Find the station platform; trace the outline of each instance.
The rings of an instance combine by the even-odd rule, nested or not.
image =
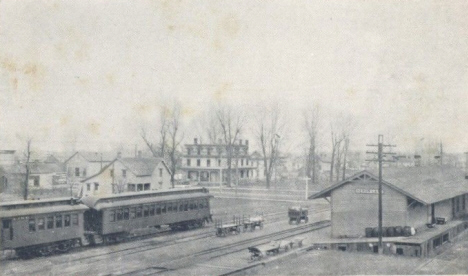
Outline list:
[[[427,228],[422,231],[418,231],[414,236],[382,237],[383,245],[384,243],[383,253],[386,254],[411,256],[420,257],[426,257],[438,253],[444,244],[455,241],[459,234],[468,229],[468,220],[462,219],[460,220],[454,220],[450,221],[445,224],[439,224],[435,225],[431,228]],[[378,237],[337,238],[332,238],[329,231],[327,236],[323,236],[315,240],[311,239],[309,249],[334,249],[344,251],[358,251],[378,253]]]

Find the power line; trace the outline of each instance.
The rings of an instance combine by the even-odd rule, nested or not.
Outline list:
[[[371,159],[366,161],[374,162],[377,161],[379,168],[379,174],[378,197],[378,239],[379,237],[378,246],[378,250],[379,254],[383,254],[382,231],[382,222],[383,218],[382,211],[382,162],[395,162],[390,160],[383,160],[384,155],[391,155],[396,153],[390,152],[383,152],[383,147],[396,147],[396,145],[383,144],[383,135],[378,135],[378,144],[369,144],[365,146],[372,147],[377,147],[379,151],[375,152],[366,151],[366,153],[371,154],[376,154],[378,159]]]

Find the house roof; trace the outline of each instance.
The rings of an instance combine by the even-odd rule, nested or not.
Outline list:
[[[78,154],[82,156],[85,159],[90,162],[110,162],[114,160],[117,156],[117,154],[113,153],[87,152],[75,152],[74,154],[65,161],[65,163],[72,159],[72,158]]]
[[[133,173],[137,176],[147,176],[152,174],[154,170],[158,165],[159,163],[164,162],[162,158],[120,158],[119,161]]]
[[[29,165],[31,174],[45,174],[54,173],[65,172],[64,168],[60,165],[55,163],[49,163],[35,162],[31,162]]]
[[[427,167],[395,167],[385,168],[383,172],[383,184],[396,190],[424,204],[430,204],[468,193],[468,181],[465,177],[463,170],[458,168],[442,166],[431,166]],[[335,189],[352,181],[359,176],[365,175],[374,181],[378,179],[378,174],[377,170],[373,171],[369,171],[365,170],[358,173],[319,192],[309,197],[312,199],[330,196],[331,192]]]
[[[46,159],[45,158],[44,163],[60,163],[60,161],[53,155],[48,155]]]
[[[130,172],[137,176],[150,176],[161,161],[169,173],[171,172],[162,158],[116,158],[105,166],[97,173],[81,181],[81,182],[85,182],[99,175],[117,161],[122,163]]]

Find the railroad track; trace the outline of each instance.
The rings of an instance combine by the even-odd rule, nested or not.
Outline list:
[[[273,239],[284,239],[318,230],[330,226],[330,221],[321,221],[309,224],[298,226],[292,229],[288,229],[260,236],[239,241],[229,244],[221,246],[213,247],[192,254],[188,254],[184,256],[180,256],[175,260],[161,263],[156,267],[149,267],[118,274],[109,274],[114,276],[135,275],[155,275],[166,271],[175,270],[185,267],[190,266],[194,259],[198,257],[208,256],[208,260],[212,260],[224,256],[246,250],[248,246],[257,246],[268,242]]]
[[[155,244],[137,245],[121,249],[117,249],[110,252],[84,256],[75,258],[61,262],[56,262],[57,265],[66,263],[68,264],[76,262],[81,262],[85,261],[90,264],[101,261],[111,255],[130,255],[140,253],[173,245],[176,242],[187,242],[214,237],[216,237],[212,227],[206,227],[202,233],[197,233],[193,235],[189,235],[184,237],[179,237],[176,235],[182,233],[179,231],[173,231],[169,229],[158,233],[149,235],[136,237],[119,244],[123,244],[138,240],[141,240],[149,238],[156,238],[166,236],[175,236],[173,239],[169,239]],[[285,221],[288,219],[275,220],[271,219],[278,216],[285,216],[284,212],[277,212],[264,214],[266,219],[265,223],[266,225]],[[312,212],[317,213],[328,211],[328,208],[323,208],[316,210],[311,210]],[[84,252],[90,248],[85,247],[81,248]],[[105,246],[111,246],[114,244],[104,245]]]

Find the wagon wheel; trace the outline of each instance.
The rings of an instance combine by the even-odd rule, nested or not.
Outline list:
[[[16,250],[16,255],[21,259],[29,259],[31,257],[31,253],[30,251],[22,250],[18,250],[17,252]]]
[[[241,228],[242,227],[238,226],[236,228],[236,233],[239,234],[241,233]]]

